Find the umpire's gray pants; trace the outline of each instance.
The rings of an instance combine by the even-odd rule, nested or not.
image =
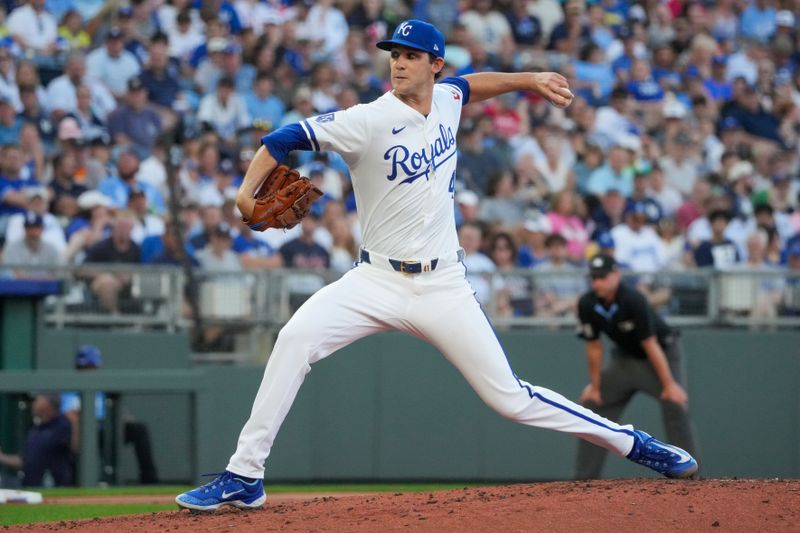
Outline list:
[[[612,351],[612,359],[607,367],[602,371],[600,388],[603,405],[598,405],[593,402],[584,402],[583,406],[608,419],[618,421],[625,407],[637,392],[642,391],[659,400],[661,404],[667,441],[682,448],[696,457],[695,439],[688,409],[673,402],[660,400],[662,385],[656,373],[648,359],[640,359],[620,354],[616,347]],[[585,441],[580,441],[578,445],[575,479],[595,479],[600,477],[603,465],[607,454],[606,450]],[[678,339],[673,337],[664,349],[673,376],[685,389],[685,376]]]

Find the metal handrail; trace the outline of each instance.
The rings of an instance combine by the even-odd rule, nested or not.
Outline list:
[[[61,328],[72,325],[141,329],[158,328],[173,331],[192,327],[184,302],[185,279],[181,268],[172,266],[109,264],[87,264],[76,266],[33,267],[18,265],[4,265],[0,271],[7,277],[17,274],[58,279],[63,282],[64,293],[45,299],[44,320],[48,326]],[[783,270],[751,270],[742,268],[723,272],[706,269],[649,273],[624,273],[628,281],[656,294],[661,291],[662,304],[657,309],[676,326],[791,327],[800,326],[800,272]],[[211,272],[198,269],[203,323],[243,329],[281,327],[306,298],[323,286],[339,278],[342,273],[325,270],[273,269],[263,271]],[[574,308],[557,315],[544,315],[537,308],[545,291],[564,292],[561,296],[574,299],[589,286],[585,272],[579,269],[560,272],[519,269],[492,273],[469,273],[468,278],[486,289],[483,306],[494,324],[500,328],[533,327],[557,328],[572,327],[576,324]],[[89,288],[90,280],[100,274],[120,274],[130,280],[124,296],[125,307],[113,315],[104,309]],[[502,313],[500,307],[505,298],[510,280],[523,287],[522,297],[510,313]]]

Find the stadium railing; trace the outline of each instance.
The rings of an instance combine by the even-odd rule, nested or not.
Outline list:
[[[185,272],[180,267],[112,264],[52,267],[4,265],[0,274],[8,276],[61,279],[64,293],[46,298],[43,316],[47,327],[96,327],[138,330],[151,328],[174,331],[193,327],[192,308],[189,304]],[[800,327],[800,273],[783,270],[742,270],[723,271],[693,270],[647,273],[625,273],[625,279],[642,290],[660,313],[676,326],[782,327]],[[195,273],[197,304],[203,324],[237,328],[242,331],[255,327],[278,329],[310,295],[342,275],[338,271],[279,269],[265,271],[211,272],[198,269]],[[571,328],[577,323],[574,309],[577,299],[589,286],[588,278],[582,270],[561,271],[514,270],[506,272],[470,273],[468,278],[494,325],[503,328],[530,327]],[[124,281],[116,312],[105,308],[91,287],[94,277],[109,272]]]

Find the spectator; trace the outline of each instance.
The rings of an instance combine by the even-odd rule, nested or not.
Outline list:
[[[570,263],[566,239],[561,234],[552,234],[545,239],[545,243],[547,259],[535,266],[535,270],[544,274],[536,277],[536,315],[547,317],[562,317],[575,312],[578,297],[585,290],[586,285],[577,267]]]
[[[343,215],[332,220],[330,231],[333,241],[330,253],[331,259],[331,268],[338,272],[345,272],[351,269],[359,254],[359,247],[355,240],[351,226],[348,220]]]
[[[656,229],[658,235],[661,240],[662,245],[665,255],[665,270],[672,271],[683,270],[694,263],[685,237],[679,230],[676,220],[671,217],[664,217],[658,223]]]
[[[533,286],[531,277],[515,272],[517,268],[517,247],[510,234],[502,232],[494,235],[489,243],[490,257],[495,264],[497,273],[493,279],[494,293],[495,300],[494,305],[496,314],[505,317],[528,317],[534,315]]]
[[[102,83],[86,78],[86,59],[82,52],[72,51],[65,59],[64,74],[53,79],[47,86],[47,93],[48,107],[53,115],[54,120],[59,120],[66,114],[74,112],[77,106],[77,87],[84,84],[88,86],[91,92],[93,109],[102,120],[116,107],[116,101],[113,95]]]
[[[663,215],[663,211],[660,204],[654,198],[649,195],[649,174],[647,169],[641,169],[634,172],[633,189],[631,195],[627,200],[626,208],[631,209],[635,203],[640,203],[644,205],[648,224],[656,225]]]
[[[629,157],[625,148],[620,144],[615,144],[609,152],[607,162],[590,175],[587,189],[591,193],[597,195],[602,195],[612,189],[619,191],[622,195],[626,197],[630,195],[632,191],[633,179],[633,173],[628,164]]]
[[[235,142],[235,137],[238,131],[250,125],[251,120],[244,102],[240,96],[234,92],[234,83],[233,79],[226,77],[220,80],[215,93],[207,94],[201,101],[197,116],[197,120],[213,130],[225,141],[231,143]]]
[[[312,41],[318,57],[323,60],[332,58],[343,46],[348,33],[347,22],[342,12],[334,5],[334,0],[321,0],[314,3],[298,31],[304,36],[309,37]]]
[[[489,180],[493,173],[499,170],[503,170],[504,166],[495,153],[487,149],[484,142],[485,134],[476,122],[469,121],[462,124],[461,131],[463,137],[458,154],[459,179],[471,190],[482,197],[488,193]]]
[[[81,85],[76,88],[76,108],[71,112],[69,117],[65,117],[62,122],[69,120],[69,125],[74,119],[77,123],[79,133],[74,137],[81,141],[88,140],[106,134],[106,121],[100,117],[93,106],[91,90],[87,85]]]
[[[667,182],[666,177],[660,166],[656,163],[651,166],[647,186],[647,195],[653,199],[660,207],[664,216],[674,216],[679,208],[683,205],[683,198],[680,192],[674,187]]]
[[[242,59],[242,49],[240,45],[234,42],[229,42],[223,50],[221,62],[220,77],[212,81],[216,82],[207,86],[207,91],[211,92],[216,89],[216,83],[222,78],[228,77],[234,80],[234,86],[237,93],[244,94],[252,92],[256,77],[256,68],[251,64],[243,64]]]
[[[67,50],[76,50],[85,51],[91,46],[92,42],[91,36],[82,26],[82,22],[80,14],[75,10],[69,8],[61,17],[61,23],[58,29],[58,37],[62,39],[66,44]]]
[[[0,451],[0,464],[19,470],[22,474],[22,485],[36,487],[45,485],[46,476],[51,476],[54,486],[71,486],[74,482],[74,467],[70,444],[72,432],[70,423],[66,417],[60,413],[60,401],[57,394],[36,394],[31,405],[31,413],[33,417],[34,425],[27,433],[20,454],[8,454]]]
[[[139,77],[146,90],[149,102],[154,105],[161,115],[163,122],[166,117],[176,112],[181,111],[176,103],[181,95],[181,84],[179,68],[175,63],[171,61],[168,52],[169,43],[166,34],[158,33],[151,39],[148,49],[148,60]],[[176,119],[172,117],[172,122],[167,122],[170,126]]]
[[[5,241],[9,242],[22,239],[25,233],[24,229],[30,215],[35,214],[42,217],[43,227],[42,240],[54,248],[59,254],[63,253],[66,247],[66,242],[64,232],[58,218],[49,212],[49,193],[47,188],[39,186],[27,188],[24,191],[28,199],[27,212],[11,215],[6,228]]]
[[[492,0],[475,0],[472,4],[472,8],[461,14],[459,21],[476,41],[482,43],[485,49],[489,54],[498,55],[505,51],[514,50],[514,44],[511,27],[506,17],[494,8]]]
[[[576,262],[581,262],[584,256],[587,243],[589,239],[589,235],[583,222],[578,214],[580,201],[571,190],[564,190],[552,196],[550,211],[547,215],[553,233],[564,237],[570,259]]]
[[[162,27],[167,34],[169,39],[169,56],[183,64],[188,64],[191,55],[193,51],[204,43],[203,28],[203,23],[199,16],[192,17],[197,14],[194,10],[186,9],[177,13],[173,23],[162,22]],[[165,4],[162,8],[172,7]]]
[[[7,144],[0,149],[1,158],[0,163],[0,235],[5,235],[8,218],[15,213],[24,213],[28,205],[28,199],[23,189],[40,185],[37,180],[30,178],[26,179],[22,178],[23,163],[21,150],[17,145]]]
[[[478,214],[479,219],[490,224],[497,224],[507,227],[513,226],[521,222],[524,216],[524,210],[525,204],[524,199],[517,195],[514,177],[511,172],[497,170],[490,176],[487,188],[488,196],[481,202]]]
[[[252,91],[244,92],[244,98],[248,114],[254,121],[259,120],[266,121],[272,128],[276,127],[281,121],[285,112],[285,106],[281,100],[273,94],[273,81],[269,74],[265,72],[260,72],[257,76]]]
[[[6,24],[8,30],[12,37],[28,57],[32,57],[37,64],[52,65],[52,60],[57,50],[57,42],[58,31],[56,19],[45,8],[45,0],[31,0],[26,4],[18,7],[9,14]]]
[[[664,174],[667,183],[676,188],[683,196],[688,196],[701,173],[701,161],[697,152],[697,144],[687,132],[680,132],[672,139],[667,139],[666,155],[660,159],[659,164]]]
[[[242,270],[242,265],[239,258],[232,248],[233,241],[233,237],[231,229],[228,225],[223,223],[214,227],[210,233],[209,245],[197,251],[195,256],[202,268],[208,271],[215,272],[230,272]]]
[[[162,126],[160,114],[148,103],[146,87],[139,78],[131,78],[127,84],[128,90],[123,104],[108,116],[108,130],[117,145],[124,146],[129,146],[143,154],[149,154],[162,132]]]
[[[329,268],[330,264],[330,256],[328,252],[314,240],[314,234],[318,227],[319,221],[318,216],[312,212],[310,215],[303,219],[301,223],[301,235],[295,239],[286,242],[279,250],[283,258],[283,262],[287,267],[305,269]]]
[[[492,260],[480,250],[483,238],[483,229],[479,223],[463,223],[458,232],[460,245],[464,249],[465,255],[463,262],[467,270],[467,277],[475,292],[476,299],[483,304],[488,304],[490,295],[490,285],[486,274],[493,273],[496,268]]]
[[[136,219],[132,213],[125,211],[116,212],[112,226],[111,236],[98,242],[87,250],[84,264],[126,264],[130,265],[140,263],[140,247],[130,238]],[[98,299],[103,309],[113,314],[121,311],[120,300],[126,297],[130,290],[131,274],[126,272],[107,272],[94,275],[91,280],[91,291]]]
[[[381,96],[384,93],[380,80],[376,78],[373,72],[372,60],[368,54],[362,50],[358,50],[355,55],[353,61],[353,73],[351,83],[358,95],[360,103],[367,103]]]
[[[528,214],[520,230],[520,244],[517,255],[518,266],[522,268],[532,268],[546,260],[547,254],[545,243],[546,237],[552,233],[552,227],[548,218],[542,212],[533,210]]]
[[[151,236],[161,236],[165,231],[165,225],[164,220],[160,217],[151,213],[148,208],[148,201],[144,190],[135,185],[129,190],[127,209],[131,211],[137,220],[131,233],[131,238],[137,245],[141,245],[144,239]]]
[[[465,189],[455,195],[456,209],[456,223],[458,228],[464,223],[475,222],[479,219],[478,215],[480,208],[480,200],[477,194],[469,189]]]
[[[152,448],[148,427],[143,423],[135,420],[129,416],[122,415],[122,434],[124,444],[132,444],[136,456],[139,469],[139,483],[144,484],[154,484],[158,482],[158,475],[153,457]],[[76,392],[63,392],[61,396],[61,411],[68,419],[72,427],[70,445],[72,452],[77,455],[80,449],[80,436],[81,395]],[[93,345],[82,345],[75,354],[75,369],[80,372],[90,372],[101,368],[102,356],[100,349]],[[106,402],[106,394],[98,391],[95,395],[95,414],[98,423],[99,441],[104,442],[102,436],[104,432],[116,430],[107,423]]]
[[[147,182],[138,180],[137,175],[139,168],[139,157],[133,149],[126,149],[120,153],[117,162],[117,173],[107,178],[98,185],[98,190],[111,200],[113,206],[121,209],[127,206],[129,193],[132,188],[137,187],[145,192],[148,203],[148,208],[157,214],[162,214],[166,211],[165,203],[160,191]]]
[[[79,211],[78,216],[72,218],[65,232],[68,243],[66,254],[67,261],[72,263],[79,264],[83,262],[86,250],[109,235],[112,217],[110,209],[111,201],[103,194],[95,190],[90,190],[81,194],[76,201]]]
[[[0,145],[5,145],[14,144],[18,142],[23,124],[23,119],[16,114],[11,98],[4,94],[0,94]]]
[[[256,270],[274,268],[279,268],[283,266],[283,259],[281,254],[268,243],[260,238],[243,220],[241,216],[235,216],[234,229],[239,232],[234,239],[233,244],[233,251],[237,254],[242,265],[246,269],[252,269]],[[352,266],[352,260],[349,265]]]
[[[729,270],[740,261],[740,255],[734,243],[723,235],[731,219],[730,215],[726,211],[718,210],[710,213],[709,218],[712,234],[710,239],[702,242],[694,251],[694,260],[697,267],[712,267],[718,270]]]
[[[611,231],[611,235],[615,244],[614,258],[618,263],[626,265],[635,272],[645,272],[650,273],[657,272],[665,267],[667,262],[666,252],[660,239],[651,226],[647,225],[648,217],[648,211],[647,204],[640,202],[634,202],[626,209],[625,223],[615,226]]]
[[[768,0],[754,0],[754,2],[748,5],[742,12],[740,22],[740,29],[742,35],[765,43],[773,34],[776,28],[776,10]]]
[[[616,189],[609,189],[600,199],[600,204],[592,213],[592,221],[594,225],[594,229],[591,237],[596,238],[600,233],[610,232],[612,228],[623,222],[623,219],[626,206],[626,198]]]
[[[7,240],[2,252],[2,260],[4,264],[8,264],[25,268],[18,268],[15,272],[16,277],[31,277],[35,278],[47,276],[47,270],[41,270],[33,267],[55,267],[63,264],[63,257],[57,248],[49,242],[43,239],[44,223],[42,215],[31,211],[25,215],[23,237],[11,241]]]
[[[102,81],[115,97],[122,97],[125,93],[129,80],[138,76],[141,69],[139,62],[133,54],[126,50],[122,32],[118,26],[114,26],[108,32],[107,39],[105,45],[94,50],[86,56],[86,72],[90,78]]]

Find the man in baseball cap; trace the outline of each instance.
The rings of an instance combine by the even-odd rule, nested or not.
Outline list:
[[[437,58],[444,58],[445,50],[445,38],[441,31],[431,24],[417,19],[411,19],[401,23],[396,29],[391,39],[379,41],[376,45],[379,48],[390,52],[393,45],[398,45],[426,52]]]

